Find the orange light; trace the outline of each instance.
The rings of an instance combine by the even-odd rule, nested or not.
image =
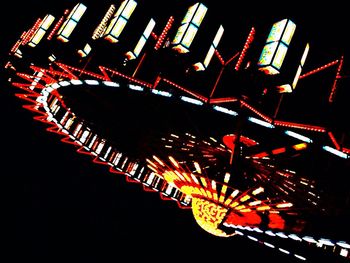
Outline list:
[[[242,202],[244,202],[250,199],[250,196],[248,195],[243,196],[240,200]]]
[[[295,150],[299,151],[297,150],[302,150],[307,148],[307,144],[305,143],[302,143],[298,144],[292,146]]]
[[[264,191],[264,188],[262,187],[260,187],[256,189],[251,193],[254,195],[256,195]]]
[[[157,156],[153,155],[153,157],[157,162],[163,166],[166,166],[164,164]]]
[[[291,207],[294,205],[291,203],[280,203],[282,204],[277,204],[276,207],[279,208],[286,208]]]
[[[174,166],[178,168],[179,168],[179,165],[177,161],[171,156],[169,156],[169,159]]]
[[[270,206],[260,206],[262,207],[258,207],[257,210],[260,211],[269,210],[270,208]]]

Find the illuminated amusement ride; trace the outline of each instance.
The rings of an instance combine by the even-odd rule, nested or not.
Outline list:
[[[234,26],[227,28],[216,19],[207,5],[200,2],[174,9],[174,14],[155,14],[153,18],[142,5],[147,5],[133,0],[127,0],[89,10],[88,5],[77,3],[67,9],[40,17],[23,32],[10,51],[6,67],[11,85],[16,88],[16,96],[24,101],[23,107],[35,114],[34,119],[48,125],[47,131],[59,134],[64,142],[75,146],[78,153],[90,155],[93,162],[108,166],[111,173],[124,175],[127,181],[141,184],[144,189],[159,192],[161,199],[174,201],[181,208],[190,210],[199,226],[208,233],[225,238],[232,238],[236,235],[244,236],[271,249],[275,249],[302,261],[309,260],[306,249],[326,254],[337,259],[349,260],[350,245],[348,237],[321,228],[316,221],[321,217],[336,222],[337,216],[349,216],[342,212],[349,192],[339,190],[329,182],[330,174],[335,182],[349,173],[350,143],[346,128],[340,124],[337,113],[341,108],[344,55],[315,66],[309,62],[313,46],[306,40],[306,35],[291,18],[276,19],[267,25],[245,28],[241,36],[233,35]],[[319,100],[314,96],[315,92],[305,86],[318,87]],[[328,198],[336,192],[337,198]],[[310,96],[315,100],[311,107]]]

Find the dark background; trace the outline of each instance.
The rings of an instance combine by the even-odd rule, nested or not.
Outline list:
[[[18,262],[21,258],[29,261],[44,260],[48,262],[58,261],[65,262],[69,261],[82,262],[89,260],[96,262],[148,260],[146,261],[201,261],[205,260],[224,261],[236,261],[238,257],[245,262],[265,261],[300,262],[275,250],[270,249],[244,238],[236,237],[227,239],[217,238],[203,231],[194,220],[190,210],[182,210],[173,202],[161,200],[158,193],[145,192],[140,185],[127,183],[123,176],[115,175],[108,172],[107,168],[92,163],[90,157],[75,153],[74,146],[61,143],[59,136],[45,131],[46,126],[33,120],[33,114],[22,108],[22,102],[15,98],[2,73],[0,92],[2,169],[0,177],[1,203],[1,217],[4,221],[0,231],[2,242],[0,257],[4,257],[3,262]],[[227,8],[228,2],[217,1],[224,6],[222,16],[228,22],[233,15],[236,21],[257,21],[273,14],[272,8],[280,12],[277,17],[289,14],[305,24],[316,47],[316,54],[331,58],[335,54],[348,52],[347,36],[349,21],[343,6],[333,1],[324,6],[318,3],[305,9],[301,3],[289,2],[256,5],[248,2],[232,3],[233,7]],[[2,8],[2,27],[0,36],[1,68],[6,61],[7,52],[12,46],[23,30],[33,23],[38,16],[43,16],[47,11],[71,3],[71,1],[59,1],[52,3],[31,0],[24,3],[8,2]],[[146,1],[154,8],[160,10],[160,6],[154,1]],[[174,4],[188,6],[189,1],[178,1]],[[162,3],[162,8],[171,9],[166,3]],[[94,1],[86,1],[87,7]],[[323,63],[330,62],[326,58]]]

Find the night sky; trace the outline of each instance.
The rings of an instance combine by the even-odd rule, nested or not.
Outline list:
[[[279,262],[301,262],[281,253],[258,244],[246,238],[236,237],[226,239],[214,237],[200,228],[195,221],[190,210],[181,210],[175,202],[163,201],[156,192],[145,192],[140,185],[128,183],[123,176],[109,173],[107,167],[92,163],[89,156],[77,154],[75,146],[61,143],[59,136],[45,131],[46,125],[33,120],[33,114],[22,108],[22,102],[13,96],[14,92],[7,83],[5,77],[1,77],[0,97],[2,148],[2,170],[0,174],[1,210],[1,218],[5,220],[0,231],[2,243],[0,255],[1,262],[14,262],[18,259],[32,260],[84,262],[88,260],[95,262],[111,262],[144,260],[151,261],[197,261],[208,260],[234,262],[240,257],[240,262],[274,261]],[[344,53],[349,55],[348,44],[345,39],[349,23],[344,10],[333,1],[331,6],[320,6],[316,9],[287,8],[287,3],[275,8],[285,11],[276,15],[277,19],[289,15],[293,17],[300,23],[305,22],[312,43],[316,48],[313,54],[315,66],[325,64]],[[54,4],[31,0],[21,4],[11,1],[2,8],[3,13],[14,14],[13,18],[2,18],[0,55],[2,69],[6,59],[6,54],[22,31],[32,24],[36,18],[57,7],[61,8],[73,1],[58,1]],[[260,21],[275,21],[273,14],[265,4],[255,8],[252,3],[241,3],[233,12],[224,10],[222,15],[224,22],[234,21],[238,23],[256,23]],[[191,1],[177,1],[174,5],[188,6]],[[157,8],[156,1],[144,1]],[[162,7],[170,11],[171,7],[163,3]],[[92,1],[87,1],[86,6],[92,5]],[[10,258],[1,261],[6,255]],[[349,128],[346,124],[341,127]],[[322,54],[325,58],[319,59]]]

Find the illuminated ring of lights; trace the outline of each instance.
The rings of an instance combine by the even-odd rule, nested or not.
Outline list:
[[[103,163],[112,166],[114,170],[125,173],[127,175],[132,179],[139,181],[139,178],[133,178],[133,174],[128,173],[122,164],[119,168],[115,163],[108,161],[104,157],[99,155],[100,148],[91,149],[92,148],[82,144],[82,139],[76,136],[78,132],[76,131],[71,132],[57,120],[54,117],[55,112],[49,107],[47,101],[49,94],[58,97],[58,88],[78,85],[105,85],[120,88],[118,83],[110,81],[103,81],[101,82],[95,79],[85,80],[71,79],[73,80],[56,82],[42,89],[41,95],[37,100],[44,108],[48,116],[47,120],[55,123],[60,131],[68,134],[70,139],[75,143],[82,147],[78,152],[87,152],[96,157],[94,161]],[[139,85],[129,84],[130,92],[150,92],[156,95],[166,97],[175,97],[171,93],[154,89],[150,89]],[[238,113],[220,106],[214,105],[212,109],[224,114],[229,115],[234,117],[238,116]],[[194,104],[198,106],[205,106],[205,104],[198,100],[189,97],[181,96],[176,98],[186,103]],[[188,206],[190,202],[189,201],[184,195],[180,195],[180,199],[175,197],[179,194],[177,193],[171,198],[180,202],[180,206]],[[274,126],[256,119],[252,117],[248,117],[254,124],[266,126],[269,128],[274,128]],[[161,195],[168,195],[165,190]],[[146,187],[150,184],[143,182]],[[76,117],[74,113],[71,113],[74,118]],[[88,126],[86,129],[91,130]],[[284,130],[284,134],[288,134]],[[67,113],[70,110],[66,109]],[[105,143],[107,144],[106,140],[104,139]],[[147,167],[143,168],[147,170]],[[62,106],[64,106],[63,102]]]

